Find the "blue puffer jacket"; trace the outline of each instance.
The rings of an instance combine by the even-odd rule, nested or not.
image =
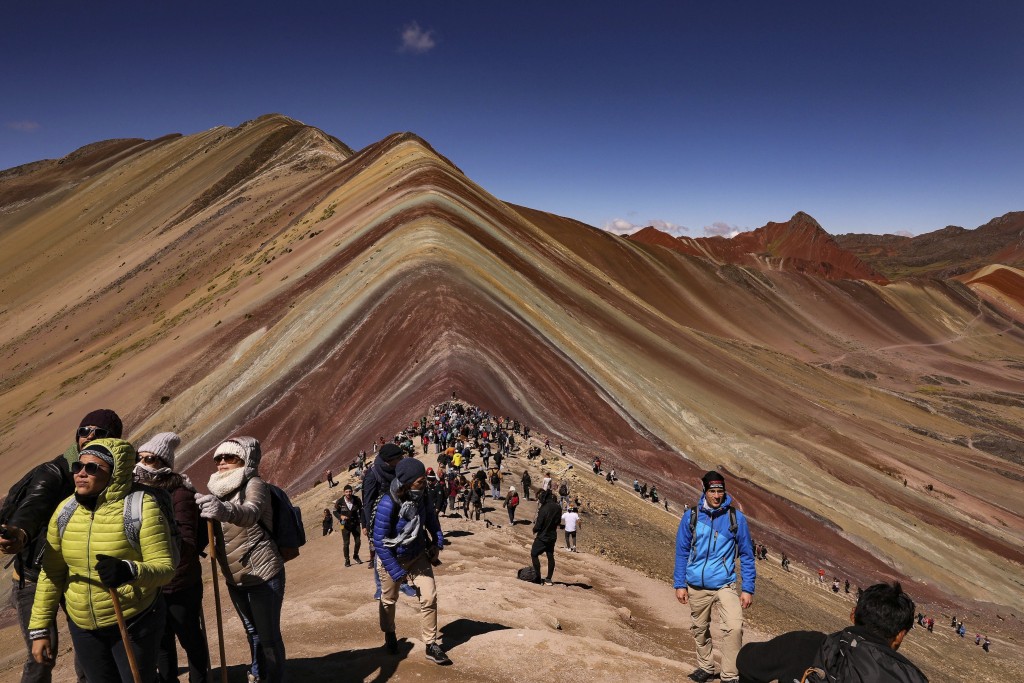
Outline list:
[[[405,519],[399,519],[401,504],[389,493],[382,497],[377,507],[373,525],[372,540],[375,551],[392,580],[398,582],[408,573],[402,564],[407,566],[425,551],[428,540],[426,531],[429,531],[439,549],[443,547],[443,536],[436,513],[429,506],[425,491],[419,502],[418,511],[421,527],[421,536],[408,545],[392,548],[386,547],[383,542],[385,538],[392,538],[398,535],[407,523]]]
[[[716,590],[736,581],[735,558],[737,543],[742,571],[742,591],[750,594],[754,593],[756,573],[755,561],[747,521],[742,512],[736,510],[737,530],[735,536],[730,532],[730,520],[729,509],[733,503],[732,498],[727,494],[722,505],[716,510],[707,509],[703,495],[697,508],[699,510],[695,532],[697,537],[693,557],[689,557],[692,539],[690,528],[690,515],[695,514],[692,508],[683,515],[677,534],[674,579],[674,588],[691,587]]]

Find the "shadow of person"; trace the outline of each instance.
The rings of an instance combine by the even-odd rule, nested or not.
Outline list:
[[[459,618],[443,626],[440,631],[441,641],[446,650],[450,650],[466,642],[475,636],[499,630],[504,630],[512,628],[502,624]]]
[[[405,639],[399,639],[399,652],[394,655],[388,654],[383,646],[363,649],[345,650],[320,657],[296,658],[289,657],[286,664],[286,671],[290,680],[302,680],[305,683],[333,683],[340,680],[348,681],[355,680],[373,683],[382,683],[391,679],[396,673],[399,663],[409,655],[413,648],[413,644]],[[245,680],[246,666],[229,667],[229,680]],[[238,676],[231,677],[232,671],[238,671]]]
[[[445,532],[444,535],[447,538],[456,538],[461,537],[470,536],[474,535],[474,532],[464,530],[460,530],[456,529],[451,531]]]
[[[592,585],[580,582],[569,582],[553,581],[553,584],[558,585],[563,585],[569,587],[577,587],[586,590],[590,590],[594,587]]]

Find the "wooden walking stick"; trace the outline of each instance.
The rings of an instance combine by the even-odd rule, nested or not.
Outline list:
[[[208,533],[210,545],[210,554],[215,602],[216,611],[215,611],[217,627],[220,660],[221,678],[222,683],[227,683],[227,673],[220,598],[216,556],[215,539],[215,529],[214,520],[208,518]]]
[[[132,674],[134,683],[141,683],[141,677],[137,663],[132,643],[129,636],[118,596],[114,588],[108,588],[112,601],[120,632],[125,649]]]

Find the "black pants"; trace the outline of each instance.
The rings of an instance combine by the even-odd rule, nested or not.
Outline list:
[[[353,556],[358,558],[361,545],[361,535],[358,528],[352,531],[344,527],[342,529],[343,551],[346,562],[350,561],[350,537],[353,542]]]
[[[555,566],[554,548],[556,540],[545,541],[538,537],[535,539],[531,549],[531,559],[533,567],[539,578],[540,576],[540,560],[539,558],[542,553],[547,555],[547,581],[551,582]]]
[[[177,682],[178,663],[175,639],[182,644],[188,662],[190,683],[207,683],[210,666],[206,634],[203,628],[201,618],[202,612],[203,584],[199,582],[192,586],[164,594],[167,611],[166,623],[157,660],[157,680],[161,683]]]
[[[82,629],[69,619],[69,628],[75,652],[88,680],[100,683],[133,683],[133,676],[118,625],[92,630]],[[158,646],[163,633],[166,619],[166,608],[162,595],[158,595],[153,605],[143,613],[127,620],[127,629],[142,683],[151,683],[155,680]]]
[[[508,513],[510,524],[514,524],[515,512],[516,506],[507,506]]]

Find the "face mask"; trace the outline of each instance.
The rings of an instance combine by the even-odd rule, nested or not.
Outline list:
[[[411,501],[418,502],[422,498],[424,491],[421,489],[417,490],[415,489],[411,489],[406,493]]]

